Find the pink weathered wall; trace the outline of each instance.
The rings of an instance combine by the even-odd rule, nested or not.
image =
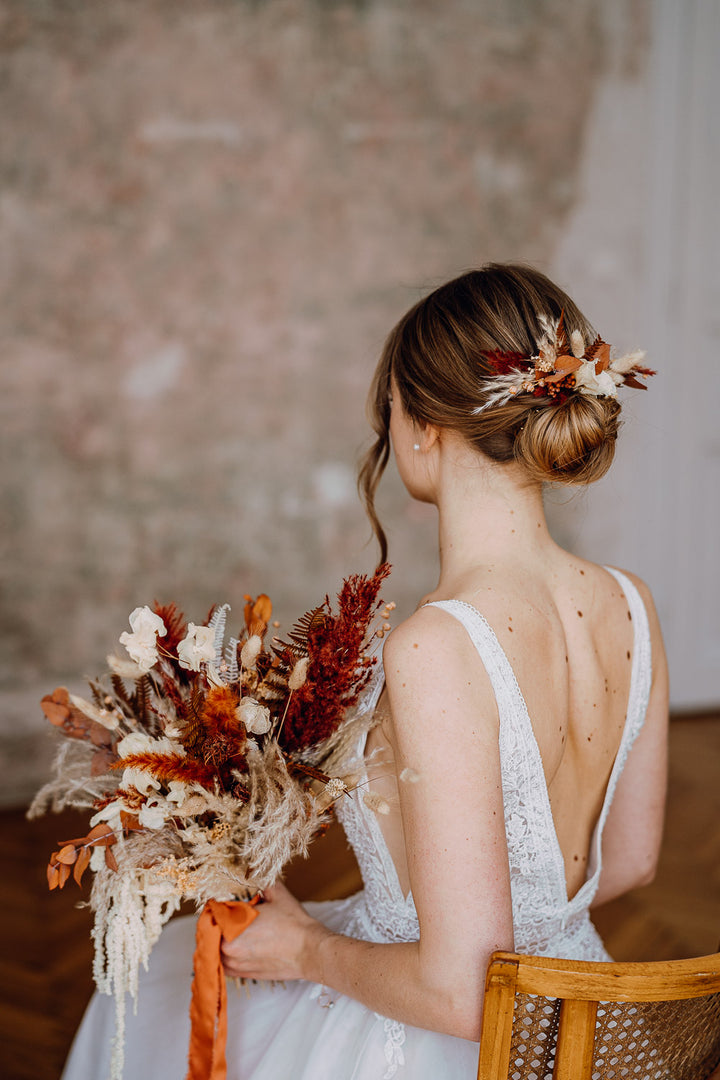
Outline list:
[[[0,182],[2,527],[1,702],[5,737],[38,730],[42,721],[29,704],[55,682],[98,670],[135,604],[174,597],[197,619],[215,600],[228,600],[239,614],[243,592],[271,591],[283,620],[309,606],[351,569],[368,569],[376,556],[353,488],[357,453],[367,436],[363,402],[379,348],[393,321],[430,285],[488,259],[523,259],[547,268],[575,198],[585,125],[596,86],[610,62],[628,79],[643,69],[648,2],[477,0],[382,0],[348,3],[313,0],[154,0],[142,4],[14,1],[2,9]],[[392,476],[380,498],[399,569],[387,591],[406,610],[434,580],[433,514],[412,504]]]

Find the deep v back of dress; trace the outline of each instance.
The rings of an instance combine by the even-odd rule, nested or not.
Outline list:
[[[521,952],[581,959],[605,959],[609,958],[589,918],[589,909],[598,887],[602,864],[602,834],[617,784],[629,752],[644,720],[651,686],[651,661],[649,627],[643,602],[634,584],[621,572],[610,569],[626,596],[634,627],[633,657],[625,725],[592,839],[586,881],[572,898],[568,897],[563,856],[556,833],[541,757],[524,697],[511,666],[492,628],[476,608],[460,600],[435,601],[429,605],[442,609],[462,623],[477,650],[492,685],[497,704],[505,823],[511,879],[515,946]],[[419,931],[412,895],[405,897],[375,814],[357,798],[344,801],[337,811],[360,865],[365,888],[354,915],[353,934],[380,941],[414,940]],[[380,673],[364,705],[368,711],[374,708],[383,685]]]

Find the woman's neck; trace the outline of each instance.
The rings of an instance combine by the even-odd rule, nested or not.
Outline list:
[[[500,465],[480,456],[460,440],[452,439],[439,448],[436,501],[439,517],[440,575],[439,588],[444,591],[456,591],[477,569],[507,566],[518,568],[545,561],[557,548],[548,531],[543,505],[541,484],[528,481],[521,467],[514,464]]]

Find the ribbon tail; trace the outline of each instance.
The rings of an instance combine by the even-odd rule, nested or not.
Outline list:
[[[227,1033],[227,993],[221,955],[222,938],[232,941],[249,926],[258,913],[255,908],[256,901],[222,903],[212,900],[207,902],[198,920],[190,1012],[191,1028],[188,1058],[189,1067],[186,1080],[225,1080],[227,1071],[225,1052]]]

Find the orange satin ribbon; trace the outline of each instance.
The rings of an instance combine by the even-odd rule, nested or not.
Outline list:
[[[220,902],[213,900],[207,902],[198,920],[194,961],[194,973],[190,1010],[191,1028],[189,1052],[189,1068],[186,1080],[226,1080],[227,996],[226,982],[221,960],[221,944],[223,936],[230,942],[246,929],[258,914],[254,906],[260,898],[256,897],[250,902]]]

